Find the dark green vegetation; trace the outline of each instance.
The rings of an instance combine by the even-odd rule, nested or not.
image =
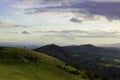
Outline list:
[[[75,67],[81,71],[84,70],[85,72],[85,73],[84,77],[88,77],[91,80],[96,80],[100,79],[105,80],[120,80],[120,49],[116,48],[110,48],[98,47],[88,44],[89,45],[73,46],[69,46],[61,47],[53,44],[51,45],[44,46],[36,49],[35,50],[39,52],[43,52],[49,55],[56,57],[61,60],[66,62],[66,63],[71,65]]]
[[[80,71],[64,63],[57,59],[50,56],[46,55],[42,53],[37,52],[30,50],[19,48],[10,48],[0,47],[0,80],[87,80],[87,77],[86,79],[82,78],[80,78],[84,75],[84,71]]]

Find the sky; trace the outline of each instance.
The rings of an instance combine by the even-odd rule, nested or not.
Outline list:
[[[120,0],[0,0],[0,43],[7,43],[28,44],[57,44],[61,45],[90,44],[105,44],[120,43]]]

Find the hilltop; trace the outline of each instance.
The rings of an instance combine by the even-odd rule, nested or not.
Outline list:
[[[63,60],[65,60],[66,57],[69,57],[69,53],[61,47],[57,45],[54,44],[50,44],[50,45],[43,46],[39,48],[35,49],[35,51],[42,52],[46,54],[57,58]]]

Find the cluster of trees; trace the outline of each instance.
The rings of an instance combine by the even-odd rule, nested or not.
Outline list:
[[[79,56],[71,57],[67,62],[73,66],[80,70],[85,70],[85,74],[84,76],[89,78],[91,80],[95,80],[99,79],[106,80],[120,80],[120,65],[119,63],[114,61],[111,56],[111,58],[104,57],[102,56],[94,55],[80,54]]]

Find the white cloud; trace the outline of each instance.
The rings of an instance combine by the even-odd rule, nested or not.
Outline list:
[[[5,20],[1,20],[3,21],[0,21],[0,28],[10,28],[17,27],[15,28],[20,27],[26,28],[27,26],[28,28],[28,26],[17,24],[13,22]]]
[[[64,30],[60,31],[34,31],[31,33],[35,35],[36,34],[42,34],[47,37],[52,36],[50,37],[57,38],[55,37],[60,38],[68,39],[69,41],[69,39],[84,38],[120,38],[120,31],[118,30],[107,30],[109,31],[105,30]]]
[[[13,25],[8,21],[0,21],[0,27],[11,27]]]

